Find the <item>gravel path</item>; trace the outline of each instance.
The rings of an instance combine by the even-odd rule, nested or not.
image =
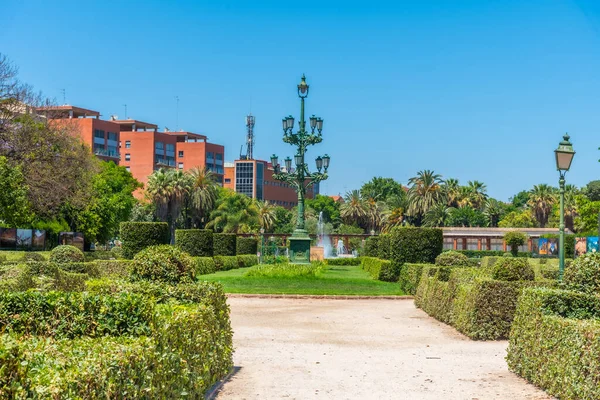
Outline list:
[[[485,342],[471,341],[451,328],[434,320],[415,307],[412,300],[342,300],[229,298],[236,351],[234,358],[236,371],[219,392],[217,399],[353,399],[480,400],[495,399],[530,400],[552,399],[543,392],[508,371],[505,359],[507,341]]]

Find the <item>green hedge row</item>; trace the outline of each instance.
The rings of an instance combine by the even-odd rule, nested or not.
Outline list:
[[[375,257],[385,260],[389,260],[391,256],[391,235],[389,234],[382,234],[379,236],[379,240],[377,250],[377,256]]]
[[[562,399],[600,399],[600,322],[600,298],[594,295],[562,290],[537,288],[525,290],[518,305],[510,336],[507,360],[510,369],[537,386],[542,388],[552,395]]]
[[[494,280],[485,269],[477,268],[443,267],[433,267],[423,266],[422,274],[415,296],[415,304],[435,318],[443,322],[451,325],[470,338],[478,340],[496,340],[508,337],[518,300],[523,288],[533,286],[542,286],[556,284],[551,282],[519,281],[504,281]]]
[[[492,250],[444,250],[447,251],[455,251],[465,255],[469,258],[482,258],[488,256],[502,257],[508,252]],[[533,257],[533,254],[529,252],[519,252],[517,257],[523,257],[528,258]]]
[[[165,244],[169,244],[170,235],[168,223],[159,222],[157,223],[151,222],[124,222],[120,224],[120,238],[122,242],[122,254],[124,258],[131,259],[140,251],[150,246]]]
[[[362,261],[360,257],[344,257],[340,258],[336,258],[326,259],[324,261],[326,265],[337,266],[357,266],[361,265]]]
[[[236,247],[237,238],[236,234],[231,233],[218,233],[213,235],[213,256],[236,256]]]
[[[175,245],[192,256],[195,257],[213,257],[213,234],[212,230],[200,229],[186,229],[184,230],[175,230]]]
[[[253,237],[238,237],[236,245],[236,255],[256,255],[258,251],[258,240]]]
[[[387,260],[382,260],[377,258],[369,257],[361,257],[362,262],[361,267],[370,274],[373,279],[390,282],[394,282],[398,281],[399,269],[391,261]]]
[[[369,257],[373,257],[378,258],[379,254],[378,252],[379,240],[379,236],[370,236],[365,242],[365,247],[364,245],[363,255]]]
[[[423,269],[425,267],[432,266],[429,264],[419,264],[405,263],[400,270],[399,277],[398,281],[403,292],[411,295],[415,294],[420,281]]]
[[[65,271],[57,265],[59,264],[44,262],[30,262],[13,265],[6,265],[0,266],[0,290],[17,291],[25,291],[31,289],[42,291],[58,290],[63,291],[82,291],[85,286],[85,281],[89,278],[89,274]],[[64,263],[61,267],[66,265]]]
[[[390,255],[389,259],[398,266],[400,266],[405,263],[434,263],[437,256],[442,252],[443,246],[443,230],[436,228],[410,228],[401,227],[393,229],[390,235]]]

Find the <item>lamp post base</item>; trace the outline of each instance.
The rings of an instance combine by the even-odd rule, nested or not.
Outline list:
[[[301,236],[293,236],[289,238],[290,244],[290,262],[297,264],[310,264],[310,250],[311,240],[308,235],[303,237]]]

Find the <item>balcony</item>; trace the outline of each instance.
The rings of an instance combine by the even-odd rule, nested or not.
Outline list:
[[[159,166],[174,167],[175,167],[176,163],[175,160],[166,159],[166,158],[158,156],[156,156],[155,159],[155,164]]]
[[[109,150],[102,148],[95,148],[93,153],[97,156],[103,157],[116,159],[120,159],[120,155],[118,151]]]

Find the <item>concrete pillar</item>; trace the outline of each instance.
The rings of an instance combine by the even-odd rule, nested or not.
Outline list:
[[[478,248],[478,250],[482,250],[482,239],[480,238],[478,238],[478,244],[477,242]]]
[[[456,238],[454,238],[453,241],[453,249],[456,250],[458,249],[457,243],[458,239]]]

